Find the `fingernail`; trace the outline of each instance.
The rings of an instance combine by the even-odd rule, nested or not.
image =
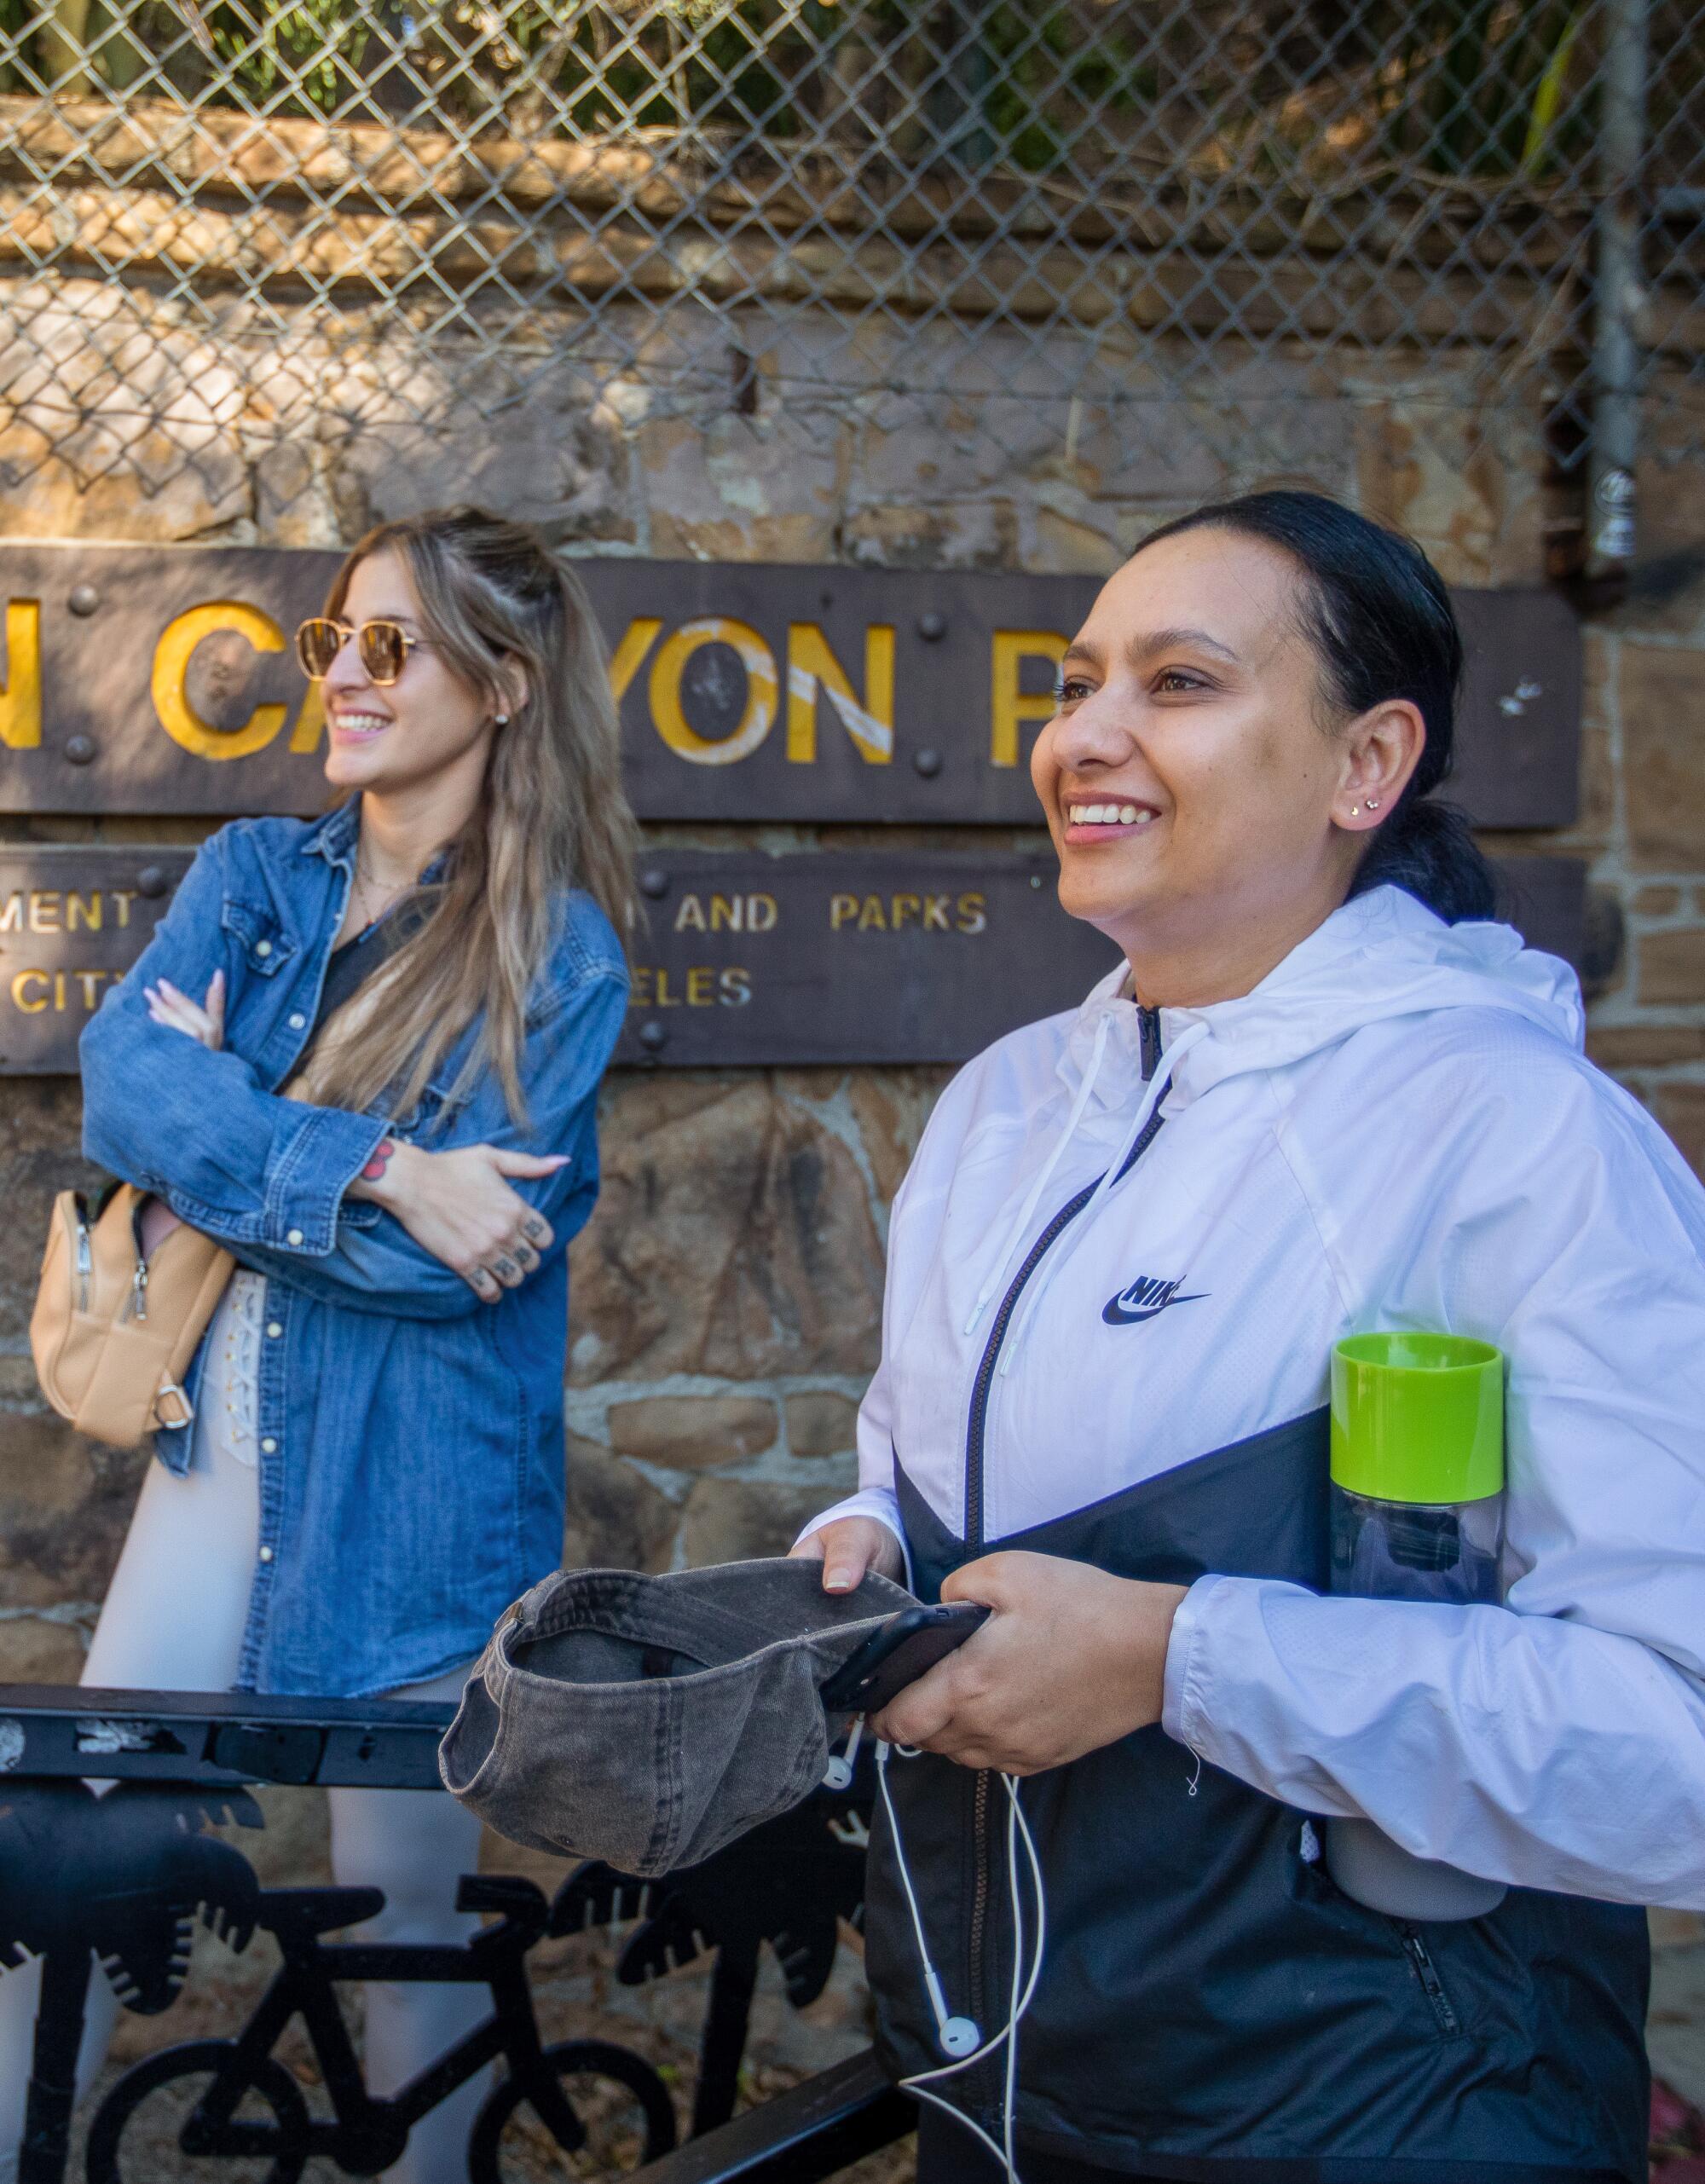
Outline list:
[[[824,1590],[833,1592],[841,1592],[852,1590],[854,1580],[851,1573],[843,1567],[835,1567],[826,1572],[824,1581]]]

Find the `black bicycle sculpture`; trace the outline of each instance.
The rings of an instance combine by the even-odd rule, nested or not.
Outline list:
[[[332,1944],[324,1935],[373,1917],[383,1907],[383,1892],[370,1887],[268,1891],[260,1897],[257,1923],[276,1938],[284,1962],[239,2037],[198,2042],[160,2051],[129,2071],[102,2104],[90,2129],[87,2184],[135,2184],[125,2146],[159,2142],[162,2106],[182,2162],[267,2161],[266,2184],[294,2184],[310,2154],[326,2155],[352,2175],[374,2175],[400,2159],[413,2127],[467,2081],[500,2059],[506,2071],[478,2111],[469,2141],[469,2184],[500,2184],[504,2130],[526,2108],[567,2153],[586,2148],[589,2135],[569,2089],[570,2081],[598,2078],[623,2089],[639,2115],[623,2158],[609,2139],[597,2149],[600,2170],[639,2166],[671,2150],[677,2136],[673,2101],[659,2073],[633,2052],[608,2041],[581,2040],[541,2044],[523,1960],[551,1922],[548,1904],[535,1884],[517,1877],[464,1876],[457,1908],[500,1915],[464,1945]],[[370,1980],[480,1983],[491,1990],[493,2013],[391,2098],[368,2093],[337,1990],[341,1983]],[[312,2118],[296,2079],[272,2053],[292,2018],[301,2018],[333,2112],[331,2119]]]

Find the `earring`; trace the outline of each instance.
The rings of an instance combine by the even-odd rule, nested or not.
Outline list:
[[[1350,817],[1354,818],[1359,816],[1362,808],[1358,802],[1350,807]]]
[[[1369,812],[1377,811],[1379,807],[1378,800],[1370,797],[1367,800],[1367,808]]]
[[[494,714],[494,725],[500,726],[506,725],[509,724],[510,716],[507,713],[500,712]]]

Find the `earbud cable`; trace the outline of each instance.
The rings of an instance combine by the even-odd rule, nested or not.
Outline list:
[[[899,2081],[900,2088],[933,2105],[976,2135],[1003,2167],[1009,2184],[1019,2184],[1014,2151],[1014,2120],[1016,2093],[1017,2028],[1028,2008],[1039,1980],[1046,1940],[1045,1898],[1039,1859],[1020,1802],[1016,1778],[1004,1774],[1000,1777],[1009,1800],[1007,1850],[1014,1932],[1013,1982],[1008,2024],[970,2054]],[[1003,2120],[1003,2143],[998,2143],[965,2112],[932,2089],[932,2082],[958,2074],[996,2051],[1007,2043]],[[939,2026],[948,2019],[945,2000],[929,1953],[887,1779],[887,1743],[876,1744],[877,1781],[895,1847],[896,1860],[910,1915],[926,1986]],[[1017,1850],[1021,1839],[1029,1868],[1036,1906],[1036,1931],[1027,1975],[1025,1967],[1024,1920]],[[914,1756],[902,1748],[900,1756]]]

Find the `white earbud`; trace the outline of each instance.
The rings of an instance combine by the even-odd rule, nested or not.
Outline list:
[[[949,2014],[939,1979],[932,1962],[886,1775],[891,1747],[880,1741],[876,1747],[878,1786],[893,1844],[896,1863],[910,1915],[928,1997],[938,2026],[938,2043],[950,2061],[900,2081],[901,2088],[946,2112],[979,2139],[1003,2169],[1007,2184],[1020,2184],[1014,2156],[1013,2128],[1017,2083],[1018,2030],[1041,1975],[1046,1938],[1046,1913],[1040,1862],[1013,1777],[1002,1776],[1009,1802],[1007,1846],[1014,1924],[1014,1969],[1009,2012],[1005,2024],[986,2043],[974,2019]],[[1002,2138],[999,2143],[973,2118],[933,2089],[932,2082],[951,2077],[1005,2043]],[[1027,1865],[1034,1902],[1036,1927],[1033,1940],[1026,1934],[1019,1868],[1020,1842]]]
[[[853,1780],[855,1762],[864,1728],[864,1718],[862,1714],[856,1717],[843,1754],[831,1755],[827,1764],[823,1778],[824,1786],[841,1793],[851,1788]]]

